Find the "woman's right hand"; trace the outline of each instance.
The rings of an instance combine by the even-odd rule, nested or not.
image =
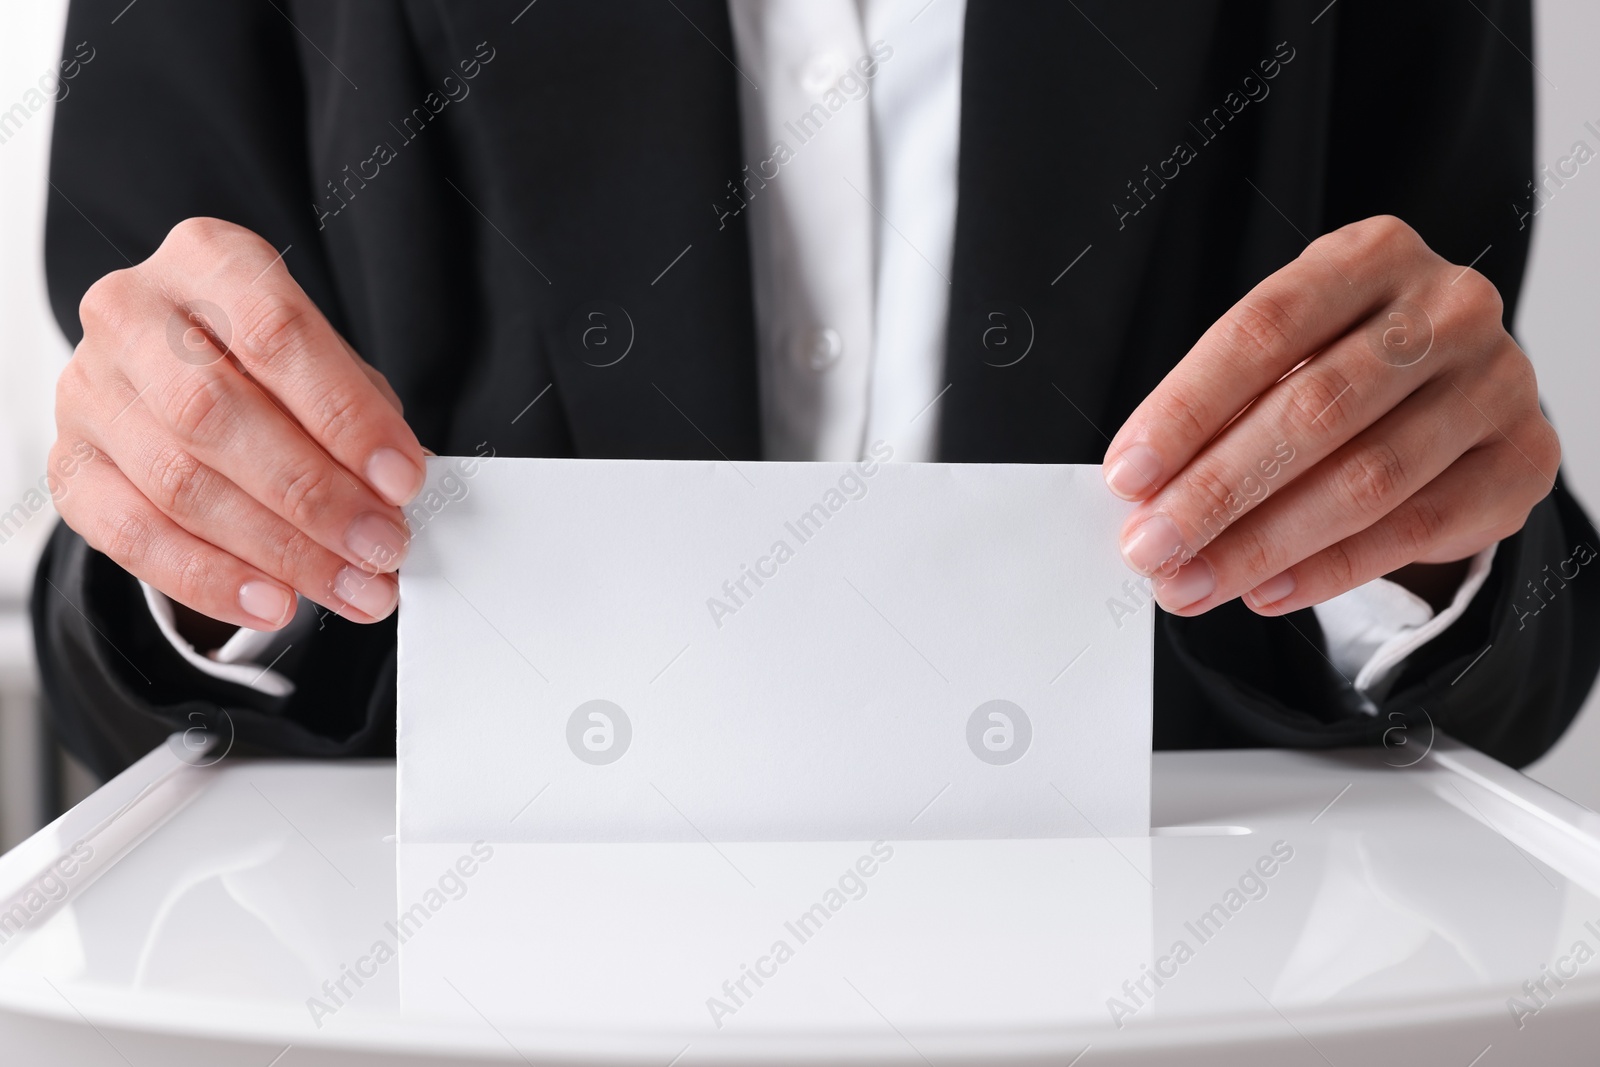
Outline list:
[[[296,591],[351,621],[374,622],[391,614],[399,597],[393,573],[403,559],[409,536],[401,509],[422,488],[424,451],[402,416],[400,401],[381,374],[360,359],[294,281],[274,247],[247,229],[215,219],[195,218],[179,223],[145,263],[107,275],[92,286],[79,305],[84,337],[57,383],[57,439],[49,457],[52,491],[62,518],[94,548],[169,597],[211,619],[261,630],[278,629],[293,616]]]

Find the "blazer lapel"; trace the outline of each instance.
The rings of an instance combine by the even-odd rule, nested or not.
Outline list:
[[[1170,194],[1158,184],[1142,210],[1124,217],[1114,205],[1139,209],[1131,183],[1146,177],[1143,167],[1166,157],[1186,127],[1199,81],[1206,80],[1218,18],[1215,2],[1163,5],[1161,33],[1141,29],[1151,15],[1140,5],[1086,3],[1082,6],[969,3],[967,11],[960,138],[959,191],[946,362],[948,391],[941,404],[940,458],[955,461],[1097,462],[1137,393],[1128,383],[1151,377],[1127,343]],[[1234,79],[1250,70],[1219,72]],[[1182,349],[1158,357],[1176,361]]]
[[[481,217],[486,323],[491,325],[488,383],[518,382],[500,400],[507,422],[535,391],[553,382],[550,411],[529,410],[527,420],[565,416],[576,455],[756,458],[760,446],[747,235],[741,217],[722,219],[712,207],[742,174],[737,79],[725,0],[599,7],[579,0],[542,0],[537,6],[432,2],[416,5],[424,72],[445,73],[485,43],[496,55],[483,69],[472,96],[453,107],[460,166],[437,196],[468,199]]]

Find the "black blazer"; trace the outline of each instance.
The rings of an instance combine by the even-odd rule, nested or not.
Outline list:
[[[201,214],[229,219],[265,235],[331,320],[392,381],[422,442],[442,454],[492,447],[501,455],[760,458],[748,237],[727,190],[770,146],[742,146],[726,0],[626,3],[276,0],[75,0],[66,42],[95,48],[57,113],[47,239],[49,288],[63,330],[78,338],[77,301],[95,278],[149,255],[176,221]],[[1298,254],[1311,236],[1380,212],[1405,218],[1446,258],[1477,262],[1515,309],[1529,238],[1513,205],[1526,203],[1532,151],[1532,49],[1528,1],[1318,1],[1029,4],[971,0],[966,17],[956,232],[939,454],[949,461],[1097,462],[1117,426],[1207,326],[1254,283]],[[1313,612],[1266,620],[1233,603],[1194,620],[1159,617],[1154,735],[1159,748],[1372,743],[1403,722],[1420,742],[1432,724],[1516,765],[1544,753],[1577,711],[1596,672],[1600,581],[1580,577],[1535,603],[1527,589],[1597,534],[1560,484],[1498,553],[1490,582],[1463,619],[1413,657],[1375,717],[1356,711],[1350,687],[1329,665]],[[178,728],[228,712],[240,751],[340,757],[392,752],[395,626],[328,622],[278,664],[299,686],[285,701],[206,677],[186,665],[156,632],[131,578],[62,526],[53,534],[32,599],[45,690],[59,735],[92,769],[108,775]],[[598,300],[626,308],[637,329],[634,351],[613,367],[585,363],[572,324]],[[990,313],[1021,308],[1037,330],[1032,353],[1010,367],[983,346]]]

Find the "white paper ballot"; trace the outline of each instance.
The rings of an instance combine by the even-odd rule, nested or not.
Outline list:
[[[1130,506],[1109,494],[1096,466],[899,464],[881,443],[862,464],[430,458],[427,488],[410,509],[414,543],[401,572],[398,690],[399,837],[402,842],[752,841],[1141,836],[1148,833],[1154,602],[1118,557],[1116,534]]]

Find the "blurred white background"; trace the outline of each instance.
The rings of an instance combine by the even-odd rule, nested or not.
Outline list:
[[[53,435],[53,381],[70,353],[49,312],[43,276],[41,244],[52,103],[0,137],[0,334],[6,341],[0,352],[0,513],[23,499],[45,469],[46,452]],[[1515,328],[1538,367],[1545,401],[1564,440],[1567,477],[1592,514],[1600,507],[1600,422],[1586,408],[1600,393],[1600,372],[1589,314],[1600,291],[1600,177],[1584,169],[1537,217],[1531,273]],[[52,805],[46,794],[55,789],[53,765],[40,769],[41,742],[33,712],[31,653],[22,614],[33,564],[54,514],[46,507],[12,536],[11,526],[0,527],[0,612],[0,850],[21,839]],[[1593,63],[1593,43],[1600,38],[1600,7],[1584,0],[1538,0],[1536,5],[1539,108],[1537,164],[1555,164],[1580,138],[1597,147],[1584,122],[1600,123],[1600,64]],[[33,0],[8,5],[0,20],[0,113],[25,100],[60,58],[65,0]],[[1600,694],[1598,690],[1564,740],[1528,773],[1592,808],[1600,808]]]
[[[1600,375],[1592,309],[1600,290],[1600,177],[1584,169],[1552,198],[1535,221],[1532,262],[1515,326],[1516,335],[1536,365],[1545,406],[1563,439],[1565,478],[1593,518],[1600,507],[1600,423],[1587,406],[1600,396]],[[1589,0],[1535,0],[1536,49],[1533,59],[1542,75],[1535,83],[1539,94],[1536,166],[1553,165],[1583,139],[1593,151],[1600,145],[1584,123],[1600,126],[1600,66],[1593,59],[1593,46],[1600,37],[1600,6]],[[1598,685],[1575,723],[1557,746],[1526,773],[1594,809],[1600,807],[1600,692]],[[1584,637],[1600,643],[1600,632]]]
[[[6,343],[0,357],[0,510],[10,509],[43,474],[46,448],[53,435],[52,383],[69,352],[48,310],[41,253],[44,198],[52,103],[14,127],[15,116],[0,128],[0,233],[0,333]],[[39,0],[25,5],[11,5],[0,21],[0,113],[23,101],[28,89],[38,90],[40,76],[53,73],[60,56],[65,0]],[[0,604],[22,597],[38,549],[54,518],[43,512],[31,520],[18,536],[0,545]],[[12,528],[7,524],[0,536],[9,536]]]
[[[21,502],[43,474],[53,430],[53,382],[70,352],[49,311],[42,267],[43,212],[52,102],[33,114],[27,107],[28,89],[39,90],[40,77],[55,72],[60,57],[66,0],[34,0],[9,5],[0,19],[0,114],[21,102],[28,117],[0,129],[0,299],[0,461],[0,613],[0,849],[9,848],[56,812],[56,762],[37,718],[32,654],[24,610],[34,561],[55,517],[48,505],[18,528],[3,515]]]

